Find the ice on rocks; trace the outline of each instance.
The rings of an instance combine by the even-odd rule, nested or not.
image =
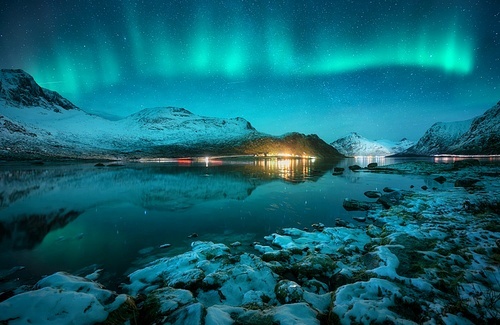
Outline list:
[[[277,322],[281,325],[304,324],[320,324],[319,320],[316,317],[318,313],[305,303],[299,303],[293,304],[284,305],[277,307],[274,313],[273,320]]]
[[[61,272],[58,272],[39,281],[35,286],[35,290],[22,293],[14,296],[0,303],[0,323],[6,322],[10,324],[51,324],[55,323],[66,324],[92,324],[105,321],[111,313],[117,310],[130,299],[124,294],[118,295],[89,280]]]
[[[333,311],[339,316],[341,324],[352,324],[353,321],[364,324],[375,323],[391,322],[399,324],[414,324],[413,322],[405,320],[388,308],[395,305],[394,298],[401,296],[399,287],[395,284],[383,279],[373,278],[365,282],[358,282],[340,287],[336,292]]]

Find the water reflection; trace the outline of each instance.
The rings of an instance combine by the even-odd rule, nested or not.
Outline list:
[[[267,176],[272,178],[276,177],[292,183],[303,182],[307,180],[316,180],[324,174],[326,170],[331,168],[331,166],[323,164],[323,166],[315,166],[316,159],[312,158],[270,158],[268,159],[262,159],[254,161],[254,165],[262,168]]]
[[[0,247],[17,250],[32,248],[41,243],[47,234],[56,229],[62,228],[74,220],[82,213],[91,209],[125,203],[140,207],[146,213],[151,210],[172,211],[187,209],[198,204],[215,200],[244,200],[259,186],[277,179],[293,183],[309,180],[315,181],[331,168],[331,163],[317,163],[310,159],[270,159],[251,161],[232,161],[208,160],[200,162],[196,161],[154,164],[137,164],[100,168],[87,164],[35,166],[23,165],[18,166],[8,165],[0,166]]]

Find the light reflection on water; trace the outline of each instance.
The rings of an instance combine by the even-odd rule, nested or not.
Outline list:
[[[96,266],[105,269],[103,282],[113,287],[124,280],[123,275],[136,265],[161,255],[174,255],[187,250],[193,240],[205,240],[230,244],[235,241],[243,242],[239,249],[248,250],[253,241],[263,241],[263,237],[284,227],[309,227],[313,223],[321,222],[328,226],[333,226],[337,217],[353,223],[352,217],[355,213],[348,213],[342,207],[342,201],[347,197],[360,200],[369,200],[362,194],[368,190],[379,190],[387,186],[407,189],[411,186],[443,187],[430,177],[352,173],[347,167],[354,164],[364,166],[375,161],[381,165],[401,161],[393,158],[380,159],[373,157],[348,159],[332,162],[310,159],[270,159],[225,161],[213,160],[186,163],[134,164],[118,167],[95,167],[91,164],[48,164],[43,166],[0,164],[0,272],[19,265],[27,267],[15,275],[19,281],[0,281],[0,291],[17,286],[21,281],[36,282],[41,276],[62,270],[74,273],[83,268],[94,265],[81,273],[91,273]],[[340,176],[331,176],[332,167],[343,167],[347,170]],[[172,244],[170,249],[160,249],[160,244]],[[197,232],[198,238],[187,238]]]

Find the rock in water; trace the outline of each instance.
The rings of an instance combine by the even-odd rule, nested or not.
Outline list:
[[[336,176],[334,175],[342,175],[345,169],[340,167],[335,167],[332,174],[332,175]]]
[[[352,171],[357,171],[362,169],[362,167],[358,165],[354,165],[347,167]]]
[[[460,169],[473,166],[479,166],[480,164],[479,160],[475,159],[465,159],[463,160],[455,161],[453,164],[453,168],[456,169]]]
[[[380,192],[376,191],[368,191],[364,192],[364,195],[369,198],[379,198],[382,194]]]
[[[459,179],[455,181],[454,186],[457,187],[462,187],[467,188],[474,187],[479,180],[480,179],[466,178],[462,178],[464,179]]]
[[[367,166],[368,169],[372,169],[377,167],[379,165],[375,162],[371,163],[370,162]]]
[[[439,176],[433,179],[435,180],[435,181],[441,184],[443,184],[447,179],[443,176]]]
[[[345,199],[343,202],[343,206],[345,210],[350,211],[366,211],[374,209],[377,207],[377,204],[372,202],[365,202],[352,199]]]

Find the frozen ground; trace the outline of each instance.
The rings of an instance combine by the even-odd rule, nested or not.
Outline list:
[[[90,274],[87,279],[57,273],[41,280],[33,287],[21,288],[11,293],[3,293],[3,297],[14,295],[0,303],[0,323],[15,324],[60,322],[64,323],[89,324],[106,320],[110,323],[203,324],[369,324],[374,323],[397,324],[476,324],[497,322],[500,316],[500,228],[499,224],[500,202],[500,166],[484,165],[471,161],[453,164],[408,163],[389,166],[390,170],[381,169],[377,172],[421,173],[435,176],[441,182],[450,182],[456,186],[440,190],[431,188],[396,191],[398,200],[392,200],[390,209],[381,204],[368,211],[366,225],[355,228],[315,225],[314,231],[289,228],[265,237],[262,241],[244,250],[236,243],[228,246],[210,242],[194,241],[190,251],[173,257],[158,259],[132,272],[118,295],[98,286],[98,274]]]

